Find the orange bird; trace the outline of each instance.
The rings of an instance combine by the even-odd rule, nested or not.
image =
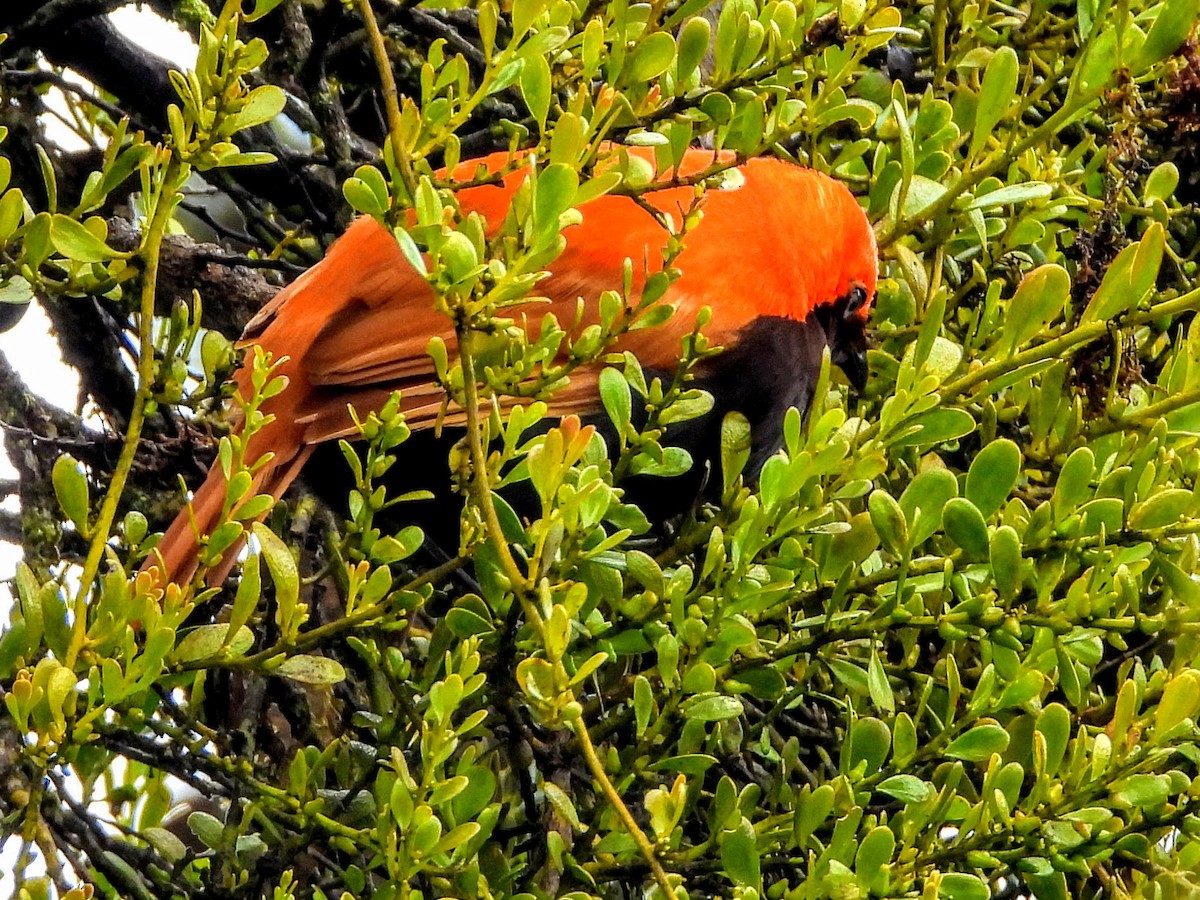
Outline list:
[[[714,394],[715,406],[691,436],[697,467],[719,454],[719,421],[728,410],[744,412],[752,426],[751,476],[781,446],[783,417],[789,407],[807,408],[826,346],[848,377],[859,384],[865,375],[865,325],[876,282],[877,250],[869,221],[848,188],[827,175],[767,157],[740,165],[740,184],[704,194],[701,222],[684,236],[684,249],[672,263],[682,273],[663,299],[676,313],[664,326],[628,332],[615,349],[632,351],[648,372],[675,372],[683,338],[694,328],[697,313],[706,305],[713,311],[706,337],[725,351],[700,363],[694,383]],[[275,418],[249,442],[247,461],[270,450],[273,459],[255,474],[255,492],[281,496],[320,444],[357,434],[347,408],[378,409],[396,389],[402,392],[401,407],[414,433],[436,426],[445,396],[426,350],[430,338],[441,335],[453,353],[456,344],[451,320],[435,308],[433,290],[403,255],[392,235],[372,218],[356,220],[323,259],[270,301],[247,327],[242,344],[255,345],[286,361],[277,370],[290,384],[261,407]],[[552,311],[564,325],[575,320],[580,297],[593,320],[600,292],[622,288],[626,259],[633,263],[635,296],[645,282],[645,270],[661,269],[668,235],[656,218],[628,196],[604,195],[581,206],[582,221],[565,229],[566,247],[536,291],[551,301],[524,309],[533,321]],[[186,509],[170,527],[144,567],[160,567],[169,581],[190,580],[197,565],[198,544]],[[602,364],[578,368],[549,401],[552,413],[604,420],[597,384]],[[464,215],[477,211],[492,228],[498,227],[528,169],[520,166],[499,184],[465,188],[455,195]],[[192,500],[195,521],[203,534],[214,526],[225,503],[226,481],[215,464]],[[640,199],[680,224],[695,195],[689,186],[647,192]],[[511,160],[505,152],[461,164],[454,174],[467,181],[481,164],[498,172]],[[713,153],[697,149],[687,151],[678,172],[684,177],[712,165]],[[247,396],[251,372],[245,366],[235,375],[238,390]],[[214,573],[223,575],[232,563],[232,551]]]

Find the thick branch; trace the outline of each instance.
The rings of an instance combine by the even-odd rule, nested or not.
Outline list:
[[[284,269],[295,275],[295,267],[267,261],[257,261],[230,253],[217,245],[198,242],[184,235],[169,235],[164,239],[157,300],[158,314],[168,314],[175,303],[181,301],[191,304],[194,290],[199,292],[204,303],[203,326],[220,332],[231,339],[239,336],[249,318],[274,295],[279,288],[267,280],[253,264],[261,268]],[[128,251],[138,247],[139,235],[132,224],[120,218],[109,219],[110,244],[119,250]]]

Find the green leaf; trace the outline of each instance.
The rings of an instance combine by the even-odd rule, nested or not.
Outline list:
[[[653,692],[649,681],[644,675],[638,674],[634,680],[633,703],[635,715],[635,732],[638,739],[640,739],[649,723],[650,717],[653,710]]]
[[[539,174],[536,183],[536,198],[534,208],[534,229],[540,237],[558,234],[560,216],[573,205],[578,187],[578,174],[573,167],[564,163],[552,163]]]
[[[946,534],[971,557],[975,559],[987,559],[989,551],[989,539],[986,523],[978,508],[966,498],[956,497],[947,501],[942,514],[942,523]]]
[[[1013,298],[1009,301],[1007,313],[1004,317],[1001,340],[996,343],[1001,353],[1010,354],[1037,335],[1043,327],[1061,312],[1070,296],[1071,278],[1063,267],[1053,264],[1046,264],[1035,269],[1022,279]]]
[[[171,656],[172,662],[181,663],[211,659],[219,654],[223,647],[227,647],[228,653],[232,656],[243,655],[253,644],[254,636],[250,629],[243,626],[237,629],[231,640],[227,641],[230,629],[227,623],[199,626],[189,631],[178,644]]]
[[[676,772],[691,777],[702,777],[712,766],[717,764],[718,760],[712,756],[704,754],[686,754],[667,758],[656,761],[647,767],[652,771],[667,771]]]
[[[973,432],[977,425],[971,414],[960,408],[948,407],[933,410],[916,417],[910,423],[916,430],[906,430],[890,443],[895,449],[910,446],[925,446],[953,441]]]
[[[489,95],[505,90],[517,81],[525,69],[525,61],[522,57],[513,60],[502,67],[487,84]]]
[[[1160,223],[1154,222],[1149,227],[1141,240],[1123,249],[1109,266],[1100,285],[1080,318],[1080,325],[1095,321],[1106,321],[1134,308],[1153,287],[1161,262],[1165,244],[1165,233]]]
[[[614,367],[606,367],[601,372],[599,378],[599,390],[602,403],[609,418],[615,426],[619,442],[623,446],[632,421],[632,394],[627,380],[620,370]]]
[[[837,793],[831,784],[825,783],[808,793],[810,789],[807,785],[801,793],[796,808],[794,829],[797,845],[804,846],[808,839],[828,818],[833,809]]]
[[[675,38],[668,32],[658,31],[650,35],[637,46],[627,62],[627,80],[632,83],[639,84],[653,80],[668,70],[675,60],[676,52]]]
[[[888,866],[892,861],[896,846],[895,836],[888,827],[880,825],[871,829],[861,841],[855,856],[855,870],[861,873],[878,872]]]
[[[736,677],[736,682],[744,685],[751,695],[757,699],[774,701],[782,697],[788,686],[788,682],[782,673],[773,667],[767,666],[751,669],[742,670]],[[726,686],[731,685],[731,680],[726,680]]]
[[[237,589],[234,602],[229,617],[227,637],[232,635],[240,638],[243,625],[247,622],[257,605],[261,596],[261,571],[259,554],[250,553],[242,567],[242,576]]]
[[[224,824],[218,819],[209,813],[201,811],[197,811],[189,814],[187,818],[187,824],[189,829],[202,844],[208,848],[217,849],[223,846],[224,838]]]
[[[846,771],[854,771],[861,763],[865,763],[865,771],[867,776],[877,773],[887,758],[891,748],[891,732],[885,722],[873,717],[862,717],[852,726],[849,738],[843,745],[846,761],[842,768]]]
[[[480,263],[476,248],[470,237],[459,230],[446,234],[440,249],[440,258],[448,275],[452,282],[459,282],[468,277]]]
[[[238,131],[268,122],[281,113],[286,106],[287,96],[281,88],[273,84],[258,86],[248,95],[242,108],[226,122],[226,128]]]
[[[214,330],[206,330],[200,343],[202,369],[206,381],[210,383],[216,380],[219,371],[231,368],[234,362],[234,349],[228,338]]]
[[[991,891],[986,881],[976,876],[963,873],[950,872],[943,875],[939,888],[939,897],[948,900],[988,900],[991,896]]]
[[[957,483],[952,473],[942,468],[930,468],[920,473],[913,479],[900,497],[899,505],[906,518],[912,547],[920,545],[939,529],[942,523],[942,511],[949,500],[957,495]]]
[[[1077,0],[1076,6],[1077,10],[1077,30],[1081,42],[1085,41],[1090,33],[1095,19],[1099,0]]]
[[[1168,162],[1159,163],[1146,179],[1143,192],[1143,202],[1148,206],[1156,200],[1169,200],[1174,194],[1180,180],[1180,172],[1173,162]],[[4,234],[1,229],[0,234]]]
[[[1059,515],[1072,510],[1084,501],[1091,498],[1093,491],[1091,484],[1094,471],[1095,457],[1088,447],[1081,447],[1073,451],[1062,466],[1054,493],[1054,502]]]
[[[1170,795],[1170,776],[1163,774],[1134,774],[1118,781],[1111,787],[1110,795],[1115,803],[1123,807],[1143,808],[1160,806],[1166,802]]]
[[[79,222],[65,215],[55,213],[50,220],[49,238],[54,249],[65,258],[84,263],[100,263],[119,258],[126,258],[130,255],[114,250]]]
[[[1007,439],[999,439],[986,444],[971,463],[966,480],[965,495],[986,519],[999,510],[1017,484],[1022,468],[1022,453],[1015,443]]]
[[[621,183],[622,177],[620,173],[615,171],[606,171],[582,183],[577,189],[574,201],[576,206],[581,206],[608,193]]]
[[[999,725],[989,724],[982,724],[974,727],[951,742],[943,754],[950,758],[973,762],[984,762],[994,753],[1002,753],[1008,746],[1009,736],[1006,730]]]
[[[923,803],[937,792],[934,787],[916,776],[901,774],[891,776],[883,781],[877,786],[877,790],[889,796],[907,803]]]
[[[1191,515],[1195,505],[1195,494],[1189,490],[1173,488],[1158,491],[1132,508],[1129,515],[1129,528],[1136,530],[1147,530],[1166,527],[1177,524],[1183,519]]]
[[[376,194],[362,179],[355,177],[349,177],[343,184],[342,188],[343,196],[355,211],[368,215],[379,217],[386,213],[386,207],[380,200]]]
[[[669,837],[677,823],[680,811],[674,801],[672,793],[660,788],[650,790],[646,793],[643,803],[647,813],[651,829],[657,841],[663,841]]]
[[[960,345],[941,336],[935,336],[921,369],[923,375],[932,375],[943,383],[959,368],[963,357],[963,349]]]
[[[996,589],[1005,600],[1015,599],[1021,587],[1022,581],[1021,565],[1022,561],[1022,550],[1020,537],[1012,526],[1005,525],[998,528],[992,533],[989,543],[989,560]]]
[[[895,711],[895,700],[888,677],[876,648],[873,647],[868,663],[867,672],[867,680],[869,693],[873,702],[878,709],[893,715]]]
[[[1028,702],[1041,694],[1046,681],[1045,677],[1041,672],[1033,670],[1027,670],[1005,687],[998,702],[997,707],[1003,709],[1021,705]]]
[[[24,213],[25,203],[23,193],[18,189],[12,188],[5,192],[0,202],[0,243],[4,243],[11,239],[14,233],[21,222]]]
[[[1003,206],[1014,205],[1048,198],[1052,196],[1054,190],[1050,184],[1042,182],[1024,182],[1012,185],[1007,185],[985,194],[976,197],[967,205],[966,210],[986,210],[993,209]]]
[[[736,411],[731,411],[725,415],[722,421],[720,445],[721,455],[721,466],[724,492],[727,496],[742,473],[751,453],[751,426],[745,415]]]
[[[393,229],[393,234],[407,262],[423,277],[428,275],[428,270],[419,248],[409,232],[403,228],[398,226]]]
[[[1112,28],[1102,30],[1089,44],[1082,61],[1077,63],[1074,70],[1078,92],[1085,95],[1100,91],[1109,84],[1115,71],[1117,55],[1117,29]]]
[[[89,536],[90,492],[86,476],[77,460],[69,454],[63,454],[55,461],[52,471],[52,481],[55,494],[64,513],[84,538]]]
[[[942,198],[946,192],[946,187],[939,182],[916,173],[912,178],[903,204],[902,215],[905,219],[917,218]]]
[[[447,612],[445,620],[446,625],[455,636],[461,639],[479,635],[491,634],[495,629],[493,623],[479,614],[475,610],[456,607]]]
[[[345,680],[347,674],[339,661],[325,657],[302,654],[287,658],[273,673],[300,683],[318,685],[333,685]]]
[[[1194,719],[1200,706],[1200,675],[1194,670],[1188,669],[1173,677],[1164,688],[1161,698],[1155,710],[1154,721],[1156,736],[1173,728],[1185,720]]]
[[[893,497],[882,489],[876,489],[868,498],[868,509],[872,524],[881,539],[895,555],[903,555],[909,545],[908,525],[902,509]]]
[[[549,109],[551,96],[551,73],[548,61],[544,57],[538,56],[526,59],[523,67],[520,71],[519,78],[520,89],[527,106],[540,129],[544,129]]]
[[[639,474],[657,477],[672,477],[682,474],[690,469],[693,461],[687,451],[679,447],[667,447],[663,449],[661,461],[652,457],[646,453],[639,453],[633,460],[630,466],[630,474]]]
[[[1035,726],[1037,732],[1041,734],[1046,746],[1044,775],[1052,778],[1058,771],[1071,736],[1072,718],[1066,707],[1058,703],[1050,703],[1038,714]]]
[[[296,614],[299,603],[299,577],[296,563],[288,546],[263,523],[253,523],[252,530],[260,545],[262,558],[267,562],[268,569],[275,587],[278,619],[285,632],[285,638],[293,637],[300,624],[296,619]]]
[[[450,802],[456,820],[461,821],[474,819],[492,800],[496,789],[497,779],[491,770],[483,766],[476,765],[458,769],[460,774],[468,778],[467,786]]]
[[[720,721],[735,718],[742,715],[744,711],[741,701],[734,697],[723,695],[704,697],[684,708],[684,714],[688,719],[703,722]]]
[[[179,863],[186,855],[189,849],[180,838],[170,831],[161,827],[143,827],[138,830],[139,837],[143,839],[159,854],[167,860],[173,863]]]
[[[625,556],[626,567],[629,573],[646,589],[654,592],[657,596],[662,597],[665,593],[666,582],[661,568],[654,558],[640,550],[629,550]]]
[[[908,713],[902,711],[895,718],[893,722],[893,759],[896,766],[904,766],[915,757],[918,746],[918,738],[914,721]]]
[[[747,887],[758,887],[761,880],[761,868],[755,831],[750,821],[743,816],[736,830],[724,832],[721,837],[721,861],[725,872],[736,884]]]
[[[969,155],[974,156],[983,147],[997,125],[1005,115],[1012,104],[1018,82],[1019,62],[1016,52],[1010,46],[1002,46],[994,53],[985,70],[978,102]]]
[[[686,79],[700,64],[709,49],[711,37],[711,27],[709,22],[701,16],[696,16],[687,20],[679,33],[679,39],[677,61],[677,71],[681,79]]]
[[[1136,75],[1174,53],[1188,37],[1195,25],[1200,11],[1200,0],[1165,0],[1160,9],[1145,39],[1137,50],[1126,61],[1131,73]]]
[[[542,16],[549,4],[549,0],[515,0],[511,8],[512,40],[515,42],[523,38],[535,21]]]

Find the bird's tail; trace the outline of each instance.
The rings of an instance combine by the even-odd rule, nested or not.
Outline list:
[[[273,417],[246,442],[245,462],[252,465],[268,449],[274,456],[254,472],[252,489],[243,496],[241,503],[260,493],[279,499],[312,453],[313,443],[306,435],[313,429],[301,421],[301,410],[312,389],[298,360],[285,358],[285,352],[302,352],[311,347],[332,314],[344,307],[349,298],[360,298],[369,305],[377,305],[392,296],[399,273],[412,272],[390,232],[366,216],[356,221],[331,247],[324,259],[279,293],[249,322],[241,345],[258,344],[274,354],[272,375],[287,378],[288,388],[264,401],[260,411]],[[224,518],[237,510],[227,509],[228,484],[220,464],[215,462],[204,483],[195,493],[188,509],[182,510],[144,564],[143,571],[158,570],[162,584],[190,582],[199,567],[202,536],[211,535]],[[208,570],[207,583],[216,585],[225,579],[244,543],[244,537],[234,542]],[[253,392],[254,364],[248,359],[234,377],[240,395],[247,399]],[[267,512],[241,520],[247,528]],[[344,407],[338,406],[334,419],[345,418]],[[243,424],[235,423],[234,434],[241,433]]]
[[[179,513],[142,566],[142,571],[158,571],[160,585],[189,583],[195,576],[200,564],[202,538],[213,535],[223,521],[236,517],[247,531],[234,540],[208,568],[205,579],[211,587],[222,583],[235,563],[252,524],[264,518],[271,509],[269,505],[259,513],[244,519],[236,516],[239,506],[258,494],[267,494],[278,500],[298,475],[313,448],[294,441],[289,444],[273,443],[274,456],[253,474],[250,488],[237,505],[227,505],[228,483],[219,460],[214,461],[204,482],[195,492],[187,507]],[[250,440],[249,447],[262,446],[259,441]],[[287,436],[288,431],[281,428],[280,433]]]

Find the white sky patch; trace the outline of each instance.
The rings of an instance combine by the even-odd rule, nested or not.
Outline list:
[[[131,6],[122,7],[108,15],[116,27],[144,48],[186,69],[194,66],[198,50],[192,38],[175,24],[160,17],[147,8]]]

